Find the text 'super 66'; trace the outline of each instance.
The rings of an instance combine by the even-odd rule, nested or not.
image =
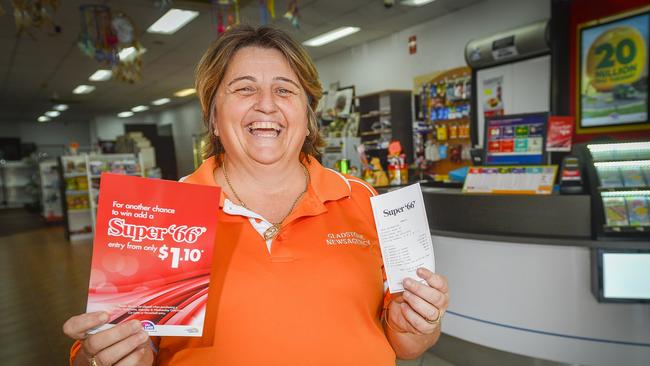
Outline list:
[[[186,243],[191,244],[196,242],[200,236],[208,230],[204,227],[189,227],[185,225],[171,225],[165,228],[152,226],[129,224],[123,219],[119,218],[112,218],[108,223],[108,235],[112,236],[128,238],[135,242],[140,242],[143,240],[152,240],[161,241],[169,238],[178,243]]]

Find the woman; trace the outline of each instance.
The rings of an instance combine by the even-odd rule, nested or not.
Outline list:
[[[369,198],[377,193],[363,181],[323,168],[317,161],[322,140],[319,135],[314,111],[321,96],[321,88],[315,67],[304,50],[283,31],[265,27],[238,26],[223,34],[204,55],[198,67],[196,87],[210,138],[208,158],[185,182],[220,186],[223,190],[204,333],[200,338],[167,337],[150,340],[137,323],[124,323],[103,332],[86,336],[87,330],[108,320],[105,312],[84,314],[69,319],[64,326],[64,333],[78,341],[72,349],[71,363],[75,365],[256,365],[395,365],[395,357],[415,358],[436,342],[440,332],[440,319],[448,304],[446,279],[423,269],[418,270],[419,279],[405,280],[406,291],[392,300],[385,290],[382,263]]]

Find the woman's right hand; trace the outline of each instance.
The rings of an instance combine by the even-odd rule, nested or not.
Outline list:
[[[109,314],[105,312],[94,312],[73,316],[63,324],[63,331],[67,336],[80,342],[81,347],[74,361],[74,366],[83,366],[90,365],[93,357],[97,366],[108,366],[153,365],[154,357],[148,335],[143,329],[139,321],[135,320],[119,324],[109,329],[90,335],[86,333],[91,329],[106,323],[109,319]]]

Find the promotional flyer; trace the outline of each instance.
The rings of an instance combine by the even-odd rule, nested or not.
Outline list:
[[[606,126],[615,126],[638,123],[646,123],[648,119],[648,62],[650,13],[646,12],[613,21],[582,28],[580,34],[580,67],[579,124],[581,128],[590,128]]]
[[[168,181],[105,173],[101,177],[99,202],[94,242],[87,308],[87,312],[106,311],[110,313],[110,322],[94,331],[100,331],[129,320],[138,319],[149,334],[159,336],[202,336],[209,283],[220,193],[220,188]]]

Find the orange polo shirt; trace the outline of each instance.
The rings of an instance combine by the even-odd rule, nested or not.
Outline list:
[[[304,365],[335,365],[374,366],[395,365],[395,354],[385,336],[380,319],[384,296],[382,260],[369,198],[376,193],[366,182],[323,168],[313,157],[307,165],[311,181],[306,193],[283,224],[280,232],[268,249],[264,239],[245,216],[233,215],[219,209],[217,234],[203,336],[199,338],[179,337],[161,337],[158,346],[157,365],[224,365],[229,366],[250,365],[281,366]],[[215,160],[210,157],[184,182],[197,184],[216,185],[214,180]]]

